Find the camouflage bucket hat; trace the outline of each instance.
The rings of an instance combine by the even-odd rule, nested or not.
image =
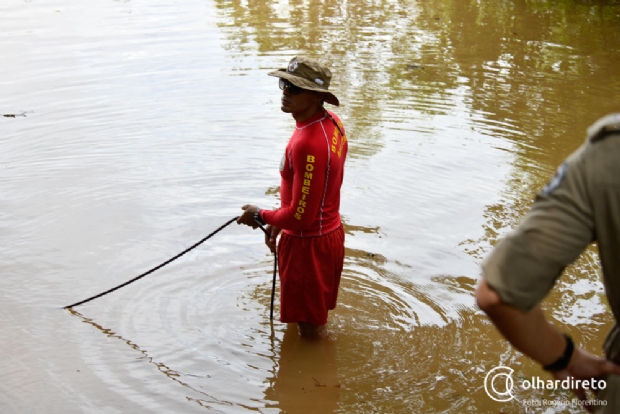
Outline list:
[[[303,89],[314,91],[326,93],[325,102],[339,107],[339,100],[335,95],[328,90],[332,75],[330,70],[316,60],[301,56],[299,56],[292,59],[286,69],[281,69],[268,73],[269,76],[273,76],[285,79],[289,81],[294,85]]]

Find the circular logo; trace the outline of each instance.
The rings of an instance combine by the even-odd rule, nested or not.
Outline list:
[[[490,398],[499,402],[504,402],[511,401],[514,397],[512,394],[514,383],[512,376],[514,370],[508,367],[502,366],[493,368],[491,371],[489,371],[485,377],[484,385],[485,391]]]
[[[296,58],[292,60],[291,60],[288,66],[288,72],[293,72],[297,69],[299,64],[297,59]]]

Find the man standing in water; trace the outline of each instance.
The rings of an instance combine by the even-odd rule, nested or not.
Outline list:
[[[331,71],[314,59],[299,56],[292,59],[286,69],[281,69],[268,74],[279,78],[279,86],[282,91],[281,110],[292,115],[297,125],[290,139],[280,164],[281,186],[281,207],[276,210],[261,209],[254,205],[244,205],[242,214],[236,222],[256,228],[258,223],[267,225],[265,242],[271,250],[275,252],[277,236],[282,232],[277,248],[281,287],[280,308],[280,322],[297,323],[299,334],[307,338],[321,338],[327,335],[326,323],[328,311],[335,308],[344,258],[344,232],[339,213],[340,194],[348,145],[343,125],[337,116],[323,107],[324,101],[338,107],[340,101],[328,90],[331,79]]]
[[[586,143],[570,156],[557,171],[552,179],[538,196],[530,211],[515,231],[499,243],[483,264],[483,276],[476,293],[477,304],[488,315],[499,330],[517,349],[538,362],[558,380],[568,380],[577,386],[572,390],[584,403],[584,409],[592,408],[599,413],[620,413],[620,330],[617,325],[620,315],[620,114],[612,114],[601,119],[589,128]],[[547,320],[539,304],[550,290],[563,269],[575,260],[593,240],[598,243],[606,294],[616,322],[605,342],[605,358],[600,358],[574,345],[573,341]],[[595,402],[605,403],[597,406],[587,406],[585,388],[599,389]],[[602,390],[600,380],[606,381]]]

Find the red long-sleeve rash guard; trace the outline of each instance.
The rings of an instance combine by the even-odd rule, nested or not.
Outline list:
[[[343,180],[344,164],[348,147],[345,131],[339,118],[333,113],[320,112],[304,122],[297,122],[295,131],[290,139],[280,166],[281,178],[281,208],[277,210],[260,210],[260,216],[265,222],[282,229],[285,233],[298,236],[313,236],[327,234],[340,226],[340,191]],[[329,115],[339,124],[339,130]],[[340,129],[345,135],[341,134]]]

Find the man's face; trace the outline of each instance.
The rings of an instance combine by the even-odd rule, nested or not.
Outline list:
[[[281,100],[281,110],[286,113],[291,113],[294,117],[308,113],[310,117],[314,113],[317,104],[320,104],[323,98],[322,94],[317,92],[305,90],[297,87],[282,78],[280,81],[280,86],[283,92]]]

